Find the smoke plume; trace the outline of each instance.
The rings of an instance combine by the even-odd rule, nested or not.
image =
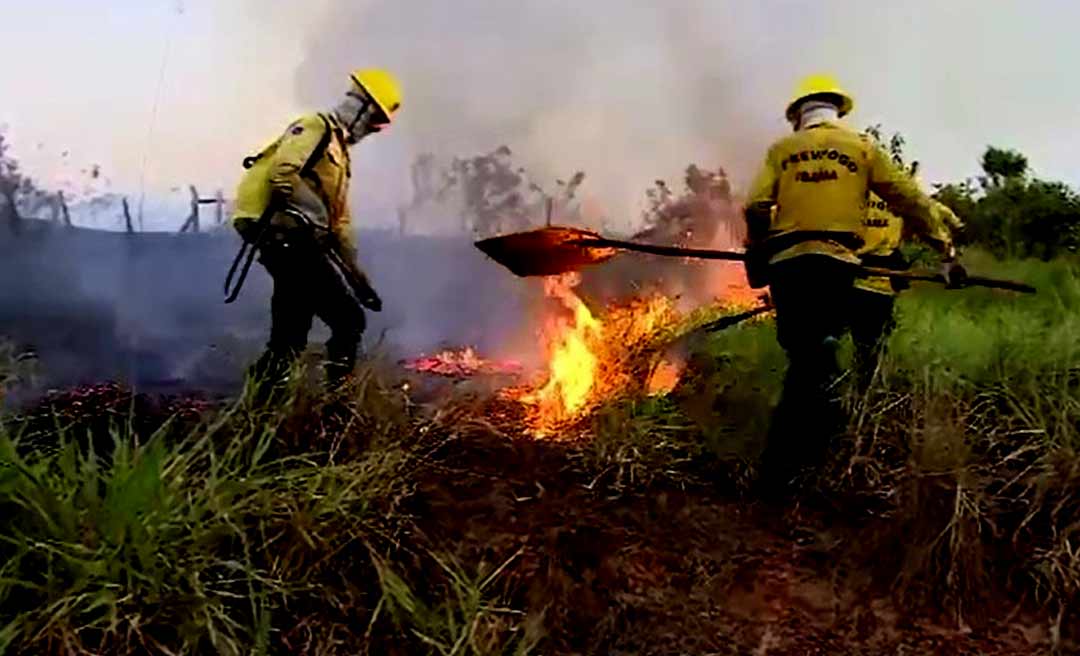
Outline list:
[[[583,192],[602,207],[610,227],[625,230],[637,221],[644,190],[658,177],[676,177],[689,161],[730,168],[737,178],[761,157],[761,146],[781,127],[779,108],[761,95],[776,95],[775,79],[762,86],[760,72],[746,63],[771,44],[758,41],[762,16],[749,5],[739,5],[739,29],[733,29],[732,5],[702,2],[647,3],[616,0],[503,3],[478,0],[439,3],[416,0],[381,0],[372,2],[331,2],[307,39],[305,56],[296,72],[299,100],[313,106],[341,92],[344,72],[355,66],[381,66],[392,70],[402,79],[406,95],[398,126],[362,148],[359,187],[391,188],[407,198],[403,163],[420,152],[434,151],[445,156],[485,152],[507,143],[534,177],[546,183],[580,168],[589,174]],[[778,82],[785,92],[790,83],[785,79]]]

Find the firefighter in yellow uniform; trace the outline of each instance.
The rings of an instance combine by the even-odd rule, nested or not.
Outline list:
[[[795,131],[770,146],[765,161],[750,188],[745,211],[748,228],[748,277],[753,287],[769,286],[776,313],[777,336],[789,359],[782,396],[774,415],[762,461],[764,484],[786,487],[802,467],[820,465],[831,438],[846,427],[846,419],[834,385],[841,375],[836,350],[840,339],[850,329],[853,291],[863,240],[861,236],[869,192],[874,192],[907,218],[912,232],[929,236],[933,222],[931,201],[905,172],[901,171],[873,141],[839,122],[853,107],[853,98],[829,76],[811,76],[802,81],[785,114]]]
[[[279,138],[243,163],[247,171],[238,186],[233,224],[244,240],[258,249],[259,260],[273,279],[270,336],[265,353],[253,367],[252,378],[273,384],[279,380],[306,345],[314,317],[318,316],[332,330],[327,345],[327,373],[331,383],[341,383],[353,370],[365,324],[364,307],[379,312],[382,302],[355,261],[357,253],[348,204],[351,169],[349,147],[388,126],[401,105],[401,90],[395,78],[383,70],[363,69],[352,72],[345,96],[330,112],[305,114],[290,124]],[[341,265],[336,268],[327,254],[335,252]],[[361,284],[349,284],[346,272]]]
[[[850,330],[855,348],[855,376],[858,389],[863,393],[869,388],[888,339],[895,325],[894,310],[896,294],[907,286],[900,280],[882,276],[856,277]],[[899,269],[907,268],[907,264],[899,249],[908,236],[903,219],[890,212],[887,203],[875,194],[870,194],[861,236],[865,242],[858,252],[864,266]],[[934,221],[931,227],[931,242],[944,246],[946,260],[956,257],[951,234],[962,226],[960,220],[948,207],[932,199],[931,206]],[[962,276],[962,269],[953,267],[950,272],[953,277]]]

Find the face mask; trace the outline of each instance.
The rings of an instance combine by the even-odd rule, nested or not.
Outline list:
[[[805,103],[800,109],[800,116],[797,129],[803,129],[815,126],[825,122],[836,122],[839,118],[839,111],[837,107],[829,103],[811,101]]]
[[[348,142],[353,145],[370,134],[380,131],[389,122],[384,119],[382,112],[374,102],[355,90],[350,90],[334,109],[334,113],[345,130]]]

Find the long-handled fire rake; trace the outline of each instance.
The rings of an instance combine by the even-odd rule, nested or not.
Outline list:
[[[474,242],[477,248],[519,277],[559,275],[604,262],[625,251],[639,252],[662,256],[712,260],[745,261],[746,253],[739,251],[727,251],[656,245],[606,238],[592,231],[571,227],[552,226],[494,237]],[[904,270],[861,266],[858,273],[860,277],[882,276],[913,281],[921,281],[945,284],[952,282],[955,287],[983,287],[1009,290],[1024,293],[1036,293],[1035,287],[1022,282],[969,275],[961,281],[948,281],[942,273],[924,270]]]

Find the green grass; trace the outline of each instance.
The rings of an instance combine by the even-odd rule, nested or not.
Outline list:
[[[971,270],[1028,282],[1040,289],[1037,295],[1023,295],[984,289],[954,291],[935,286],[922,286],[902,296],[898,308],[901,326],[891,343],[893,367],[910,371],[930,370],[943,385],[975,385],[1022,380],[1060,372],[1076,366],[1080,361],[1080,280],[1075,265],[1067,262],[995,262],[982,255],[969,256]]]
[[[119,412],[108,431],[58,416],[42,444],[41,416],[32,424],[8,415],[0,426],[0,653],[136,654],[261,653],[542,654],[545,636],[561,629],[545,622],[545,605],[529,608],[513,603],[521,551],[491,552],[463,562],[459,544],[433,542],[416,531],[416,487],[454,473],[463,440],[499,435],[471,406],[423,418],[400,391],[367,369],[345,397],[327,397],[302,377],[273,410],[255,408],[247,396],[203,413],[194,425],[178,417],[153,430]],[[990,589],[1047,609],[1056,624],[1059,645],[1066,645],[1080,602],[1080,357],[1080,274],[1071,262],[996,262],[975,253],[967,257],[972,272],[1023,279],[1040,287],[1038,296],[920,286],[902,295],[899,322],[877,383],[866,396],[849,395],[853,425],[817,486],[841,520],[857,524],[868,565],[909,611],[946,610],[958,625],[985,626],[1001,613],[985,604]],[[668,488],[691,489],[728,479],[727,494],[745,495],[786,363],[769,320],[738,326],[692,344],[685,380],[670,395],[652,398],[637,390],[600,408],[588,421],[590,439],[565,446],[576,476],[610,500]]]
[[[0,553],[0,653],[126,654],[130,653],[245,654],[300,650],[311,653],[361,653],[376,629],[385,637],[397,634],[383,608],[392,606],[398,626],[420,625],[403,644],[457,645],[434,653],[472,654],[480,640],[476,630],[439,635],[425,612],[412,617],[399,603],[401,592],[386,584],[406,517],[400,508],[424,453],[416,436],[429,434],[405,412],[393,393],[366,377],[349,393],[354,402],[307,396],[299,386],[274,410],[259,409],[244,398],[206,416],[198,427],[177,437],[167,423],[152,434],[136,434],[122,421],[113,426],[109,453],[94,452],[101,439],[88,440],[58,427],[53,448],[23,448],[18,421],[8,420],[0,433],[0,515],[5,518]],[[497,607],[485,589],[500,573],[484,572],[483,580],[470,579],[467,567],[446,564],[453,585],[442,600],[436,587],[424,593],[459,623],[478,622]],[[493,629],[483,633],[483,645],[495,644],[503,634]]]
[[[590,437],[583,445],[580,455],[585,469],[596,473],[594,484],[602,484],[617,493],[624,490],[647,488],[659,482],[679,486],[693,480],[698,463],[701,459],[705,446],[701,434],[669,398],[645,397],[620,401],[603,407],[594,415],[590,429]]]
[[[1080,365],[1080,269],[1070,262],[997,262],[978,252],[965,258],[971,272],[1026,281],[1040,288],[1037,296],[983,289],[947,290],[937,285],[921,284],[901,295],[897,305],[898,327],[890,341],[887,356],[882,364],[883,389],[892,386],[924,386],[927,393],[938,391],[969,395],[996,385],[1030,393],[1033,401],[1058,385],[1066,385]],[[771,320],[746,324],[712,335],[699,351],[711,380],[705,386],[744,398],[760,397],[772,401],[778,394],[786,361],[776,341]],[[1058,389],[1064,399],[1072,393],[1065,387]],[[848,344],[841,357],[851,358]]]
[[[491,589],[505,571],[521,553],[521,549],[496,567],[482,561],[474,573],[450,554],[429,554],[446,582],[447,594],[435,604],[429,604],[383,561],[375,561],[387,608],[394,618],[396,628],[412,635],[431,653],[444,656],[498,654],[524,656],[533,652],[543,636],[543,613],[529,616],[523,611],[492,602]]]
[[[16,385],[24,383],[33,383],[36,376],[36,357],[34,353],[21,351],[9,341],[0,338],[0,407],[8,392]]]
[[[899,595],[914,607],[930,606],[949,609],[959,625],[987,623],[991,610],[981,605],[988,590],[1006,586],[1019,597],[1035,598],[1057,615],[1058,627],[1076,621],[1080,597],[1080,487],[1080,269],[1074,262],[998,261],[977,252],[964,258],[971,273],[1024,280],[1040,288],[1035,296],[980,289],[956,291],[923,284],[903,294],[898,304],[898,324],[874,387],[865,396],[849,395],[853,420],[847,437],[819,484],[849,516],[874,516],[867,544],[878,544],[873,553],[895,555],[878,562]],[[732,436],[718,451],[733,450],[751,458],[764,444],[765,428],[759,420],[767,399],[776,398],[784,362],[770,323],[742,326],[713,336],[703,349],[711,366],[694,385],[698,396],[712,394],[711,406],[723,410],[701,429],[707,435],[720,424]]]

